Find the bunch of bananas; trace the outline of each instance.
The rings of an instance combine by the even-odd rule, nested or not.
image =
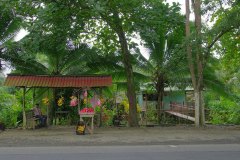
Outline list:
[[[84,98],[83,101],[84,104],[87,104],[87,98]]]
[[[62,106],[64,102],[64,97],[61,96],[58,100],[57,102],[58,106]]]
[[[105,102],[104,98],[100,98],[101,105],[102,104]]]
[[[46,97],[42,99],[43,104],[45,105],[49,105],[49,99]]]
[[[70,99],[77,99],[77,97],[75,96],[71,96]]]

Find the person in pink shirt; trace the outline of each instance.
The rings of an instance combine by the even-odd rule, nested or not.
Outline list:
[[[33,109],[34,117],[39,118],[40,122],[40,127],[42,127],[46,126],[46,119],[47,117],[46,116],[42,114],[39,104],[37,103]]]

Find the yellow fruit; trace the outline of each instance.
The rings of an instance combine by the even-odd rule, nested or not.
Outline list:
[[[58,106],[62,106],[64,102],[64,97],[61,96],[61,98],[59,98],[57,104],[58,102]]]
[[[49,104],[49,100],[46,96],[43,100],[42,98],[42,101],[44,105],[48,105]]]
[[[87,99],[84,99],[83,102],[85,104],[87,104]]]

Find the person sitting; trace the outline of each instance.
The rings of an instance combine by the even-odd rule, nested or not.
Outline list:
[[[5,126],[4,123],[1,123],[0,121],[0,130],[4,131],[5,130]]]
[[[42,127],[46,126],[46,121],[47,117],[46,116],[42,114],[39,104],[37,103],[33,109],[34,117],[39,118],[40,122],[40,127]]]

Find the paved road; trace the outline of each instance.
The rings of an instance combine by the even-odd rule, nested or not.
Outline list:
[[[153,145],[123,146],[89,146],[85,147],[81,146],[57,147],[0,147],[0,160],[204,160],[239,160],[240,154],[240,144],[215,144],[213,145],[210,144],[206,145]]]
[[[33,130],[9,129],[4,132],[0,133],[0,151],[2,147],[33,147],[76,146],[105,146],[122,145],[126,146],[131,145],[174,145],[215,144],[240,144],[240,126],[226,127],[215,127],[197,128],[189,126],[167,127],[151,127],[129,128],[123,127],[115,128],[117,127],[109,128],[96,128],[93,135],[87,134],[83,136],[75,135],[75,126],[67,126],[63,127],[52,127]]]

